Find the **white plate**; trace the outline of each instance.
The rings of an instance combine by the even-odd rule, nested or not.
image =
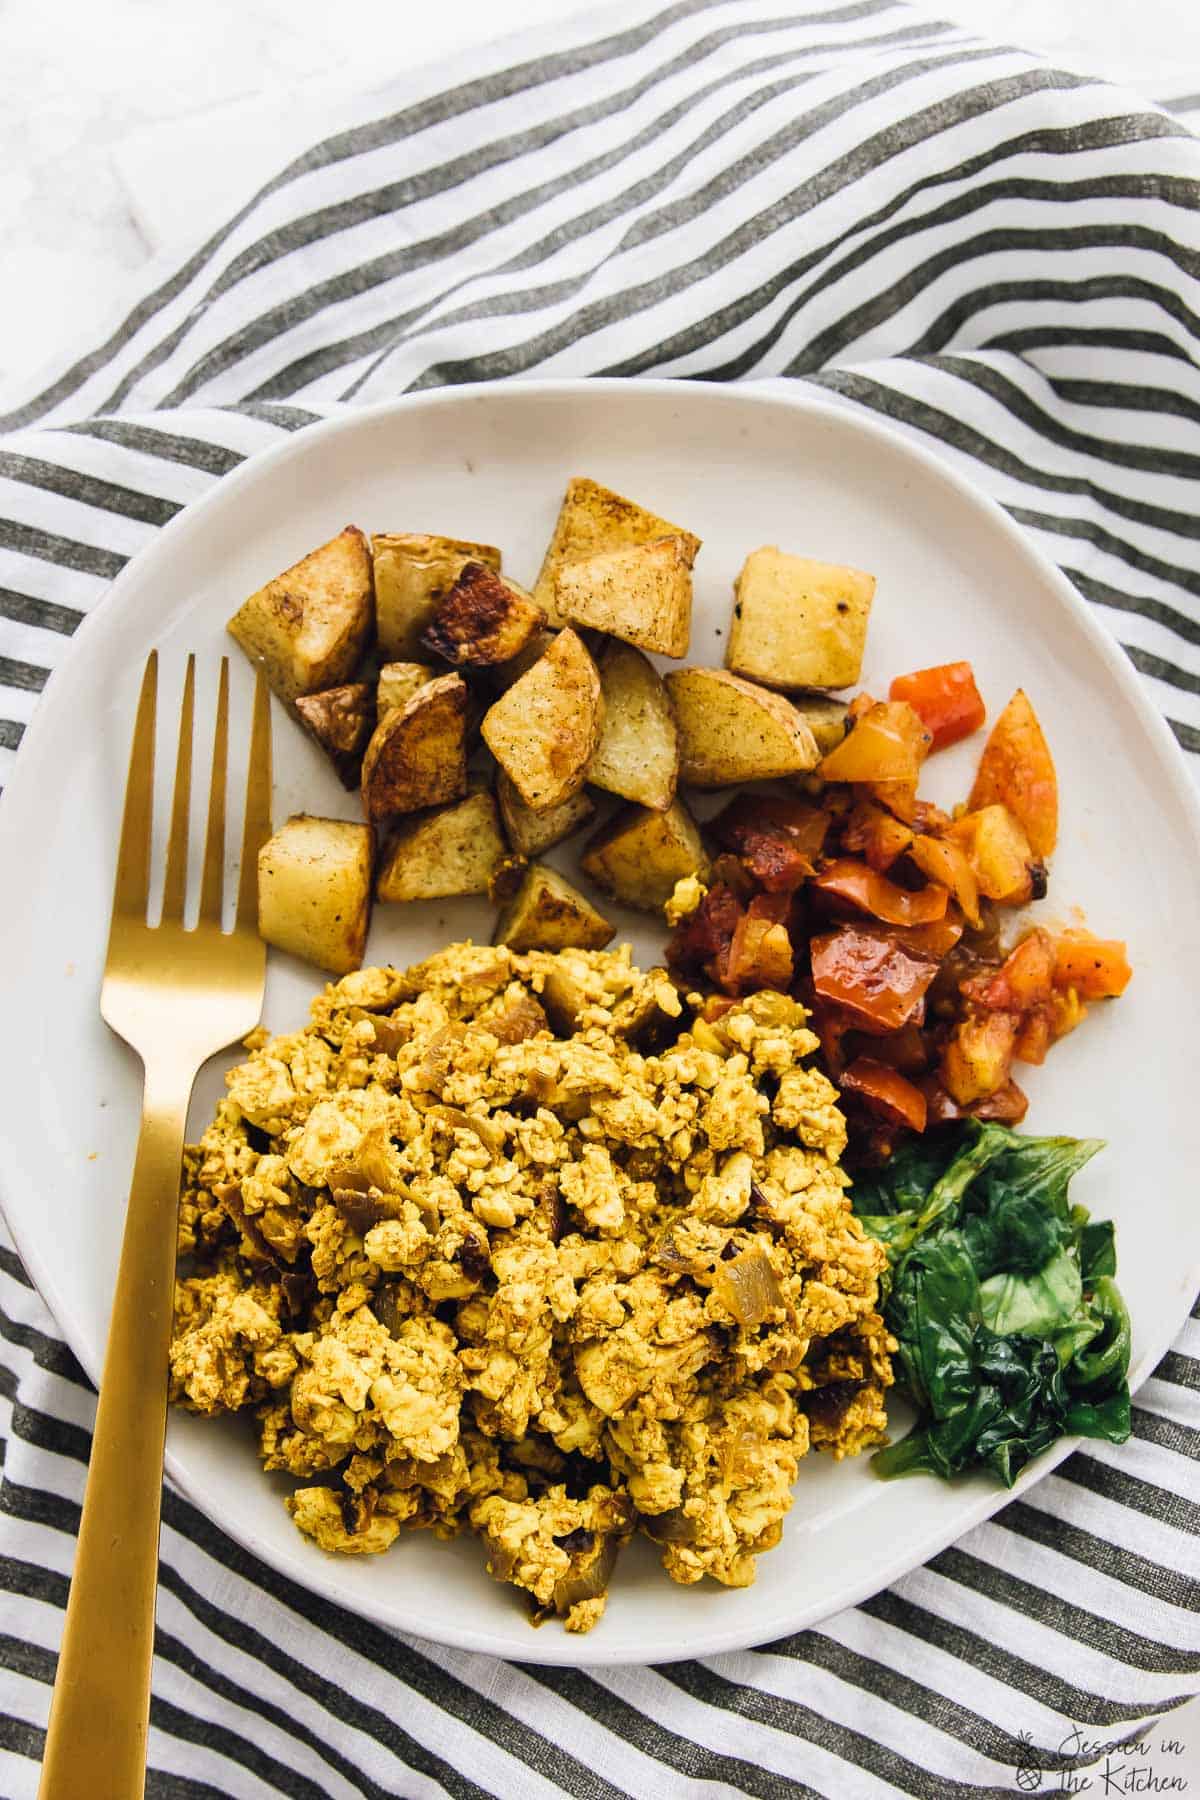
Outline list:
[[[1023,683],[1040,711],[1059,766],[1063,825],[1046,914],[1082,907],[1096,930],[1127,938],[1136,978],[1117,1008],[1102,1008],[1030,1078],[1029,1129],[1106,1136],[1110,1148],[1077,1179],[1077,1198],[1118,1222],[1120,1280],[1134,1319],[1134,1386],[1164,1353],[1196,1289],[1200,1234],[1187,1120],[1194,1109],[1194,1022],[1200,1007],[1200,833],[1196,803],[1181,756],[1125,660],[1063,579],[994,507],[933,458],[880,426],[818,401],[706,385],[598,382],[497,385],[405,399],[312,428],[244,466],[184,513],[125,569],[45,693],[3,806],[0,928],[8,959],[0,1193],[25,1263],[89,1374],[100,1367],[139,1106],[139,1066],[98,1019],[97,994],[136,685],[149,647],[161,651],[169,719],[187,648],[196,650],[209,708],[225,620],[245,594],[352,519],[368,530],[428,530],[499,543],[518,578],[533,579],[567,475],[585,472],[702,533],[691,661],[721,662],[732,580],[747,550],[767,542],[878,572],[864,680],[871,687],[908,668],[969,656],[993,713]],[[738,1592],[670,1584],[643,1543],[624,1557],[606,1618],[586,1639],[528,1625],[519,1595],[485,1577],[478,1545],[408,1537],[382,1559],[330,1559],[297,1534],[238,1425],[174,1415],[168,1438],[168,1472],[189,1497],[246,1548],[302,1584],[385,1625],[523,1661],[572,1664],[662,1661],[770,1641],[876,1591],[1004,1504],[1006,1494],[981,1479],[946,1487],[927,1477],[882,1485],[863,1461],[806,1460],[781,1546],[761,1561],[758,1586]],[[489,932],[489,910],[477,901],[378,911],[368,959],[409,962],[452,938]],[[277,820],[298,809],[354,816],[355,807],[301,733],[276,712]],[[264,1017],[277,1030],[301,1023],[316,974],[273,953]],[[929,766],[933,798],[963,794],[977,746],[960,746]],[[640,957],[654,958],[663,934],[631,914],[622,922]],[[220,1090],[223,1061],[203,1074],[192,1116],[197,1131]],[[237,718],[244,719],[250,681],[236,663]],[[1051,1454],[1025,1473],[1018,1492],[1054,1465]]]

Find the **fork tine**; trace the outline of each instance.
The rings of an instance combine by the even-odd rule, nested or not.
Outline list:
[[[271,832],[272,753],[269,691],[261,672],[257,675],[247,785],[236,923],[238,928],[255,928],[257,923],[257,863],[259,851]]]
[[[222,657],[220,670],[207,825],[203,863],[199,918],[202,922],[219,924],[221,920],[223,888],[227,769],[229,663],[227,657]]]
[[[148,902],[154,770],[157,672],[157,650],[152,650],[147,660],[141,688],[129,761],[123,817],[114,889],[113,915],[134,916],[144,921]]]
[[[182,921],[186,896],[194,708],[195,658],[193,653],[188,659],[181,707],[178,745],[162,909],[162,922],[178,923]]]

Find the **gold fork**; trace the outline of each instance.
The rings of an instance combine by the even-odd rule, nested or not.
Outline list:
[[[167,1361],[172,1322],[181,1159],[191,1089],[202,1062],[258,1023],[265,977],[265,948],[256,931],[256,867],[259,848],[270,833],[271,765],[269,698],[260,674],[255,692],[236,916],[231,934],[222,930],[229,680],[227,658],[221,662],[198,922],[185,929],[195,670],[190,656],[184,686],[160,925],[147,925],[158,652],[146,664],[132,744],[101,1003],[104,1020],[142,1057],[145,1072],[142,1121],[132,1179],[74,1568],[43,1761],[39,1800],[135,1800],[144,1792],[167,1400]]]

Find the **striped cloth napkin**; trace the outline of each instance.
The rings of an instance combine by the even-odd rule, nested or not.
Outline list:
[[[111,336],[0,419],[0,778],[79,619],[160,526],[248,455],[338,407],[441,384],[540,373],[801,379],[941,450],[1042,543],[1121,640],[1187,751],[1200,753],[1200,142],[1161,110],[884,0],[797,13],[781,0],[683,0],[657,12],[641,0],[425,71],[371,97],[157,283]],[[1069,1791],[1062,1772],[1089,1766],[1199,1689],[1200,1331],[1195,1315],[1138,1397],[1128,1446],[1089,1445],[987,1524],[864,1605],[759,1650],[661,1667],[566,1671],[502,1663],[387,1634],[262,1568],[173,1492],[166,1495],[149,1793],[162,1796],[647,1797],[973,1795]],[[0,1790],[33,1795],[89,1444],[92,1392],[11,1251],[0,1251],[0,1421],[6,1441],[0,1497]]]

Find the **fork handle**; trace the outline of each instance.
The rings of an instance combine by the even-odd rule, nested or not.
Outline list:
[[[44,1753],[38,1800],[136,1800],[144,1793],[167,1403],[167,1366],[172,1325],[180,1174],[187,1110],[195,1070],[146,1071],[142,1121],[133,1173],[77,1546]]]

